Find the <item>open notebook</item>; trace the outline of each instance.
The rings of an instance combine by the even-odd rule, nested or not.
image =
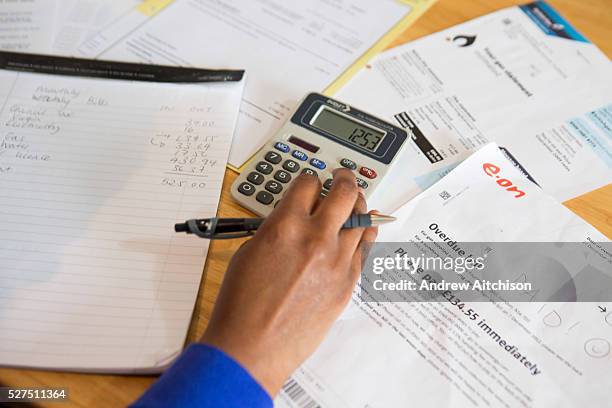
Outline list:
[[[189,218],[215,216],[243,88],[243,81],[200,84],[174,84],[58,76],[0,70],[0,365],[91,371],[126,372],[156,372],[167,366],[182,349],[188,329],[208,247],[206,240],[195,240],[173,233],[173,223]]]

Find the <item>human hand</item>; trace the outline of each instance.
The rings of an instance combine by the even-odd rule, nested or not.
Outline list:
[[[342,169],[334,172],[333,185],[327,198],[320,200],[321,184],[315,176],[303,175],[297,178],[278,206],[265,221],[254,237],[238,250],[230,263],[209,324],[201,341],[219,348],[242,364],[272,396],[276,395],[287,378],[317,347],[348,302],[361,270],[362,260],[361,244],[375,241],[377,232],[376,228],[341,230],[342,225],[352,213],[363,213],[367,211],[365,200],[359,192],[352,172]]]

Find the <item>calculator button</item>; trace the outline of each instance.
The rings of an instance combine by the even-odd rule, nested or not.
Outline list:
[[[309,168],[304,168],[301,173],[301,174],[305,174],[313,176],[318,177],[317,172]]]
[[[265,189],[270,192],[276,194],[280,193],[283,189],[283,187],[279,182],[273,181],[268,181],[265,186]]]
[[[377,177],[377,175],[376,171],[366,167],[361,167],[359,173],[363,176],[370,179],[373,179]]]
[[[287,183],[291,181],[291,175],[288,173],[282,170],[280,170],[276,172],[274,176],[274,179],[283,183]]]
[[[245,182],[244,182],[239,185],[238,190],[241,193],[247,196],[251,196],[255,192],[255,188],[252,184]]]
[[[256,167],[256,170],[265,175],[267,175],[271,173],[273,169],[273,167],[271,164],[264,162],[259,162]]]
[[[323,170],[326,168],[326,164],[322,161],[318,159],[314,158],[312,159],[311,159],[310,163],[312,166],[321,170]]]
[[[274,152],[270,151],[265,156],[265,160],[270,163],[275,164],[277,164],[281,162],[282,158],[280,155]]]
[[[261,203],[265,205],[267,205],[271,204],[274,200],[274,196],[268,192],[264,191],[260,191],[256,196],[256,200]]]
[[[362,179],[358,178],[356,180],[358,186],[363,189],[367,189],[369,186],[367,182]]]
[[[304,153],[298,150],[294,150],[292,154],[293,157],[301,161],[306,161],[308,158],[308,156]]]
[[[292,173],[293,173],[297,172],[300,168],[300,166],[295,161],[291,160],[288,160],[284,162],[283,167],[286,170]]]
[[[264,176],[259,173],[255,172],[252,172],[248,175],[247,180],[255,185],[259,185],[263,183],[264,179]]]
[[[275,149],[276,149],[282,152],[287,153],[290,151],[290,147],[286,144],[281,142],[278,142],[274,145]]]
[[[351,170],[355,170],[357,167],[356,163],[349,159],[345,158],[340,161],[341,166],[342,166]]]
[[[333,180],[332,179],[328,179],[324,182],[323,187],[324,189],[329,190],[331,189]]]

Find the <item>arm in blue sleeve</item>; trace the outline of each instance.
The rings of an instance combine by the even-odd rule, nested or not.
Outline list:
[[[219,349],[203,344],[194,344],[189,346],[171,367],[131,406],[132,408],[155,407],[174,408],[204,407],[227,408],[241,407],[264,408],[272,407],[272,400],[265,390],[259,384],[241,365]]]

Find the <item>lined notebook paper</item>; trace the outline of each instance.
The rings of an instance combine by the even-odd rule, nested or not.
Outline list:
[[[242,92],[243,82],[232,83],[175,85],[65,77],[0,71],[0,364],[91,371],[134,372],[161,371],[183,348],[209,244],[173,232],[174,223],[190,218],[215,216]]]

